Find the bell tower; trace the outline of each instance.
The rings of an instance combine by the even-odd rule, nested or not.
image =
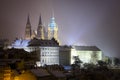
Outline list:
[[[44,28],[42,24],[41,16],[40,15],[39,20],[37,31],[37,38],[40,39],[44,39]]]
[[[29,15],[28,16],[26,25],[25,34],[25,39],[29,40],[30,38],[31,40],[32,33],[31,26],[30,22]]]
[[[52,39],[53,38],[58,41],[58,27],[55,21],[55,18],[53,16],[50,20],[50,24],[48,26],[48,39]]]

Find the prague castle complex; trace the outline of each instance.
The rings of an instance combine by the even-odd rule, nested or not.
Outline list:
[[[36,32],[34,30],[33,32],[31,28],[32,28],[30,21],[29,15],[28,14],[27,22],[25,30],[25,39],[28,40],[35,38],[44,40],[47,39],[49,40],[53,38],[58,41],[58,27],[55,21],[55,19],[53,16],[50,20],[50,22],[48,26],[48,30],[46,32],[44,25],[43,27],[41,16],[39,17],[39,21],[38,26]],[[46,36],[46,34],[47,34],[47,35]]]
[[[26,51],[31,52],[35,51],[38,55],[38,61],[36,61],[37,66],[42,66],[46,64],[49,65],[56,64],[69,65],[74,64],[74,60],[73,57],[78,56],[80,60],[84,63],[92,63],[96,64],[98,60],[102,60],[102,51],[98,48],[95,46],[79,46],[73,45],[69,46],[59,45],[58,32],[58,26],[55,21],[55,17],[53,15],[52,18],[50,20],[50,24],[49,22],[48,27],[46,31],[45,26],[43,26],[41,16],[39,16],[39,18],[37,30],[33,31],[32,28],[29,15],[28,14],[27,21],[25,29],[25,37],[22,41],[22,39],[19,39],[15,40],[15,41],[12,45],[13,48],[24,49]]]
[[[48,29],[46,30],[44,25],[43,27],[41,16],[39,17],[39,21],[38,26],[36,31],[33,31],[32,28],[29,15],[28,14],[27,21],[25,31],[25,37],[22,41],[22,39],[15,40],[15,41],[12,45],[12,47],[21,49],[21,48],[29,52],[36,51],[39,56],[38,59],[39,57],[38,61],[36,61],[37,66],[40,66],[45,64],[50,65],[55,64],[59,64],[59,45],[58,40],[59,42],[58,35],[58,27],[55,21],[55,19],[53,16],[50,20],[50,23],[48,25]]]
[[[76,70],[78,70],[78,67],[84,67],[84,64],[89,63],[87,64],[91,63],[96,65],[98,60],[103,60],[103,58],[102,51],[98,48],[95,46],[89,46],[71,45],[63,45],[59,44],[58,32],[59,28],[55,21],[55,17],[53,16],[51,17],[50,22],[48,25],[49,26],[43,26],[41,16],[39,16],[39,19],[37,29],[34,31],[31,25],[30,19],[29,15],[28,15],[25,28],[24,38],[20,39],[15,39],[11,45],[5,48],[6,50],[7,51],[1,50],[1,53],[4,53],[4,56],[1,56],[2,59],[0,59],[0,72],[2,72],[0,75],[0,80],[43,80],[67,80],[65,74],[61,72],[67,72],[62,70],[66,69],[66,70],[75,65]],[[0,47],[5,47],[7,40],[1,40],[0,43]],[[71,73],[74,73],[72,72],[72,67],[70,72]],[[70,77],[74,77],[72,76],[70,74]],[[45,27],[47,27],[47,31],[46,29]],[[64,37],[65,36],[61,37],[64,38]],[[70,36],[73,37],[75,36]],[[75,64],[78,63],[77,65]]]

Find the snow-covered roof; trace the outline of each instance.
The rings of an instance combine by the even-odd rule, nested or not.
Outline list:
[[[31,41],[29,40],[25,40],[20,39],[16,40],[13,42],[12,47],[16,48],[17,47],[18,48],[27,47],[29,42]]]

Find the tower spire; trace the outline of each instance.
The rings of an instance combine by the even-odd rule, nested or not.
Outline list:
[[[30,24],[29,13],[27,19],[27,24]]]
[[[55,21],[53,9],[52,12],[52,16],[50,20],[50,22],[48,26],[48,39],[56,38],[54,39],[58,41],[58,27]]]
[[[31,39],[32,33],[30,21],[29,16],[29,14],[28,14],[26,26],[25,33],[25,39]]]
[[[39,24],[37,25],[42,25],[41,15],[40,13],[39,20]]]
[[[37,31],[37,38],[40,39],[44,39],[44,28],[42,24],[41,14],[40,13],[39,20]]]

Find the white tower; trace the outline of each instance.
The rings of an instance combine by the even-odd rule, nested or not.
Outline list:
[[[25,39],[29,40],[30,38],[31,40],[32,33],[31,26],[30,22],[29,15],[28,15],[26,27],[25,32]]]
[[[50,24],[48,26],[48,39],[56,38],[54,39],[58,41],[58,27],[55,21],[55,18],[53,16],[50,20]]]

